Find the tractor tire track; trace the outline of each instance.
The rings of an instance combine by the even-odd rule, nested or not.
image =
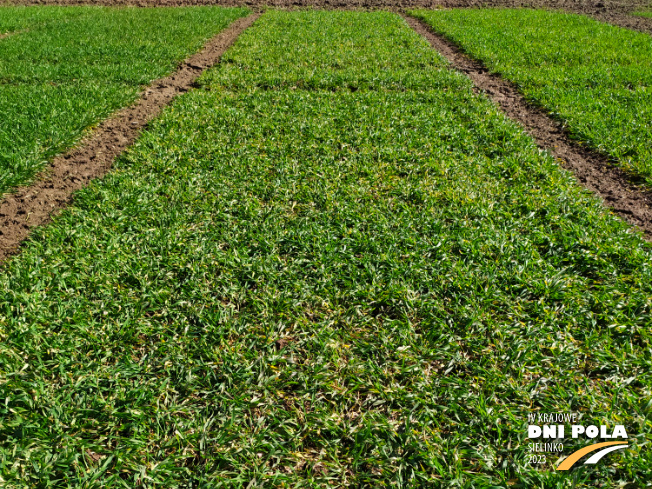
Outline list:
[[[528,103],[513,84],[488,71],[481,63],[472,59],[461,51],[456,45],[435,32],[425,23],[407,15],[403,15],[410,27],[427,39],[434,48],[447,58],[454,68],[464,73],[472,80],[476,87],[486,93],[494,102],[498,104],[506,115],[522,125],[541,148],[547,150],[560,161],[565,168],[573,172],[578,182],[601,197],[605,205],[611,209],[629,223],[643,230],[647,239],[652,239],[652,192],[636,184],[631,176],[621,169],[614,166],[606,156],[599,154],[572,141],[560,124],[541,109]]]
[[[231,25],[208,41],[200,52],[190,57],[171,75],[155,81],[146,88],[137,102],[122,110],[103,122],[81,143],[66,153],[55,157],[50,166],[39,175],[33,184],[19,188],[16,192],[6,195],[0,202],[0,263],[18,251],[21,242],[27,238],[34,227],[43,225],[51,221],[52,216],[70,203],[74,192],[85,186],[92,180],[106,174],[112,166],[113,162],[127,147],[133,143],[147,123],[156,117],[167,104],[179,93],[187,92],[203,71],[217,63],[221,56],[240,34],[261,15],[255,13],[246,17],[235,20]]]

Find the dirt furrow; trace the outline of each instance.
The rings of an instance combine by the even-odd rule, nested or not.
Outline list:
[[[188,91],[202,72],[219,61],[220,57],[239,35],[257,19],[260,14],[253,14],[247,17],[236,20],[231,25],[211,39],[200,52],[187,59],[174,73],[149,85],[136,103],[101,123],[85,140],[67,153],[56,157],[51,164],[32,185],[19,188],[15,193],[7,195],[0,203],[0,262],[16,252],[21,242],[28,237],[32,228],[46,223],[51,220],[51,216],[70,202],[73,193],[95,178],[105,175],[110,169],[116,157],[132,144],[146,124],[158,115],[161,111],[177,94]]]
[[[453,67],[463,72],[483,91],[502,108],[508,117],[520,123],[535,140],[540,147],[547,150],[562,162],[563,166],[574,173],[579,183],[600,196],[606,205],[628,222],[637,226],[644,231],[647,239],[652,239],[652,192],[636,185],[627,173],[611,164],[608,158],[583,147],[569,139],[561,124],[548,115],[542,109],[529,105],[513,84],[488,71],[482,64],[462,53],[458,47],[440,35],[435,33],[424,22],[404,14],[405,19],[412,28],[427,39],[434,48],[450,61]]]

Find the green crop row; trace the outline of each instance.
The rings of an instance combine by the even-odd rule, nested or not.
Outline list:
[[[1,25],[25,29],[0,41],[0,182],[0,195],[19,185],[27,183],[56,154],[69,147],[82,136],[85,130],[97,123],[119,108],[133,101],[143,85],[174,70],[177,63],[199,48],[207,39],[247,12],[243,9],[195,8],[118,9],[89,7],[40,9],[19,7],[2,7],[0,11]]]
[[[377,12],[269,12],[237,40],[227,60],[204,77],[205,88],[180,96],[118,162],[114,172],[79,192],[73,205],[24,244],[21,254],[5,264],[0,280],[0,471],[4,487],[527,487],[556,488],[599,487],[645,486],[651,467],[644,450],[650,435],[650,317],[652,278],[650,246],[576,182],[460,74],[450,70],[398,16]],[[587,423],[626,424],[631,448],[569,477],[553,470],[553,457],[540,468],[528,465],[527,413],[580,412]],[[408,79],[406,67],[422,65],[408,80],[430,80],[439,88],[396,89]],[[391,31],[395,35],[382,41],[375,34]],[[585,441],[566,443],[566,454]],[[324,39],[342,41],[318,47]]]
[[[22,30],[37,27],[52,22],[60,22],[84,15],[89,9],[82,7],[75,7],[63,8],[55,6],[48,6],[14,7],[0,6],[0,34],[11,33]]]
[[[475,10],[416,11],[412,12],[459,45],[471,56],[482,61],[489,69],[516,83],[525,96],[563,122],[572,137],[599,151],[609,155],[623,167],[645,178],[652,185],[652,45],[649,35],[605,24],[581,15],[529,9],[487,9]]]
[[[447,70],[440,71],[446,64],[445,60],[406,28],[401,18],[388,12],[378,12],[376,18],[371,18],[363,13],[317,11],[310,16],[303,17],[276,15],[267,18],[265,24],[256,24],[249,29],[250,35],[245,36],[221,59],[222,69],[209,71],[200,78],[200,83],[207,88],[216,90],[225,89],[237,90],[268,89],[344,90],[354,91],[358,90],[455,89],[459,87],[462,79]],[[304,37],[309,32],[317,33],[308,40]],[[350,23],[346,30],[342,29],[342,23]]]

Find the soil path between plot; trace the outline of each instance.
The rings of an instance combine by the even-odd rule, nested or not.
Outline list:
[[[155,81],[146,88],[137,102],[101,123],[85,140],[67,153],[56,157],[51,164],[32,185],[19,188],[17,192],[7,195],[0,203],[0,263],[16,252],[21,242],[28,237],[33,227],[50,222],[52,215],[71,202],[73,192],[87,185],[91,180],[105,175],[110,169],[116,157],[132,144],[146,124],[158,115],[165,106],[178,94],[188,91],[202,72],[217,63],[224,52],[246,28],[250,26],[260,15],[256,13],[236,20],[228,27],[209,40],[202,50],[188,59],[170,76]]]
[[[636,185],[627,173],[611,164],[607,157],[580,146],[569,139],[561,125],[542,110],[529,104],[513,84],[489,72],[481,63],[471,59],[454,44],[435,32],[425,23],[412,17],[403,15],[407,22],[413,29],[427,39],[434,48],[450,61],[453,67],[464,73],[495,102],[499,105],[507,116],[520,123],[535,140],[540,147],[549,151],[562,162],[563,166],[574,173],[579,183],[600,196],[606,205],[628,222],[643,230],[647,239],[652,239],[652,192]]]

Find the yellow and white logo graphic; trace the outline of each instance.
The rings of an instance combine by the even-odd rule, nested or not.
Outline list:
[[[565,423],[571,424],[570,434],[572,439],[586,438],[590,439],[611,440],[616,441],[602,441],[580,448],[563,459],[563,460],[555,469],[561,471],[569,470],[587,455],[592,454],[589,458],[584,461],[584,465],[590,465],[598,463],[605,456],[615,451],[629,448],[627,431],[623,425],[615,425],[612,431],[605,425],[584,425],[578,423],[579,415],[575,413],[567,414],[568,413],[542,414],[532,414],[528,415],[528,437],[532,443],[529,446],[530,453],[537,453],[528,457],[529,463],[546,463],[546,452],[552,453],[557,457],[562,455],[567,432]],[[532,424],[537,421],[545,424]]]
[[[586,455],[596,450],[600,450],[584,462],[584,464],[595,464],[603,458],[607,454],[619,449],[628,448],[627,442],[603,442],[590,445],[588,446],[576,451],[567,457],[555,470],[568,470],[574,466],[576,462]]]

